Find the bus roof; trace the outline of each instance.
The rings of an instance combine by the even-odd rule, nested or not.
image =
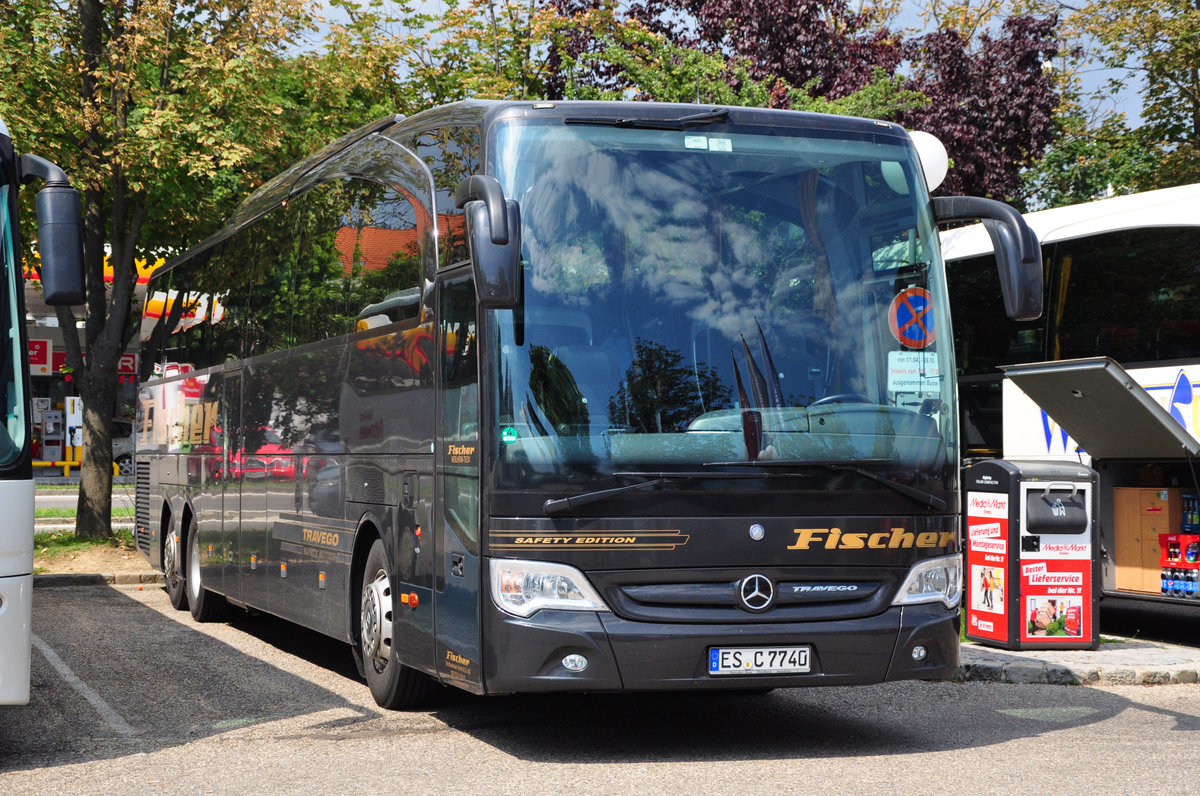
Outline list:
[[[1200,183],[1121,196],[1024,214],[1025,218],[1043,245],[1115,231],[1149,227],[1169,227],[1200,226]],[[940,236],[944,259],[948,261],[984,255],[993,252],[991,240],[981,224],[943,231]]]

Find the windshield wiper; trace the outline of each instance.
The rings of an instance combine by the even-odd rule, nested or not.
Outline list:
[[[704,463],[703,467],[795,468],[811,467],[826,469],[850,471],[883,485],[935,511],[944,511],[947,507],[946,501],[935,495],[888,478],[857,465],[835,460],[756,460],[744,462],[716,462]],[[857,464],[876,465],[889,463],[888,459],[860,459]]]
[[[671,481],[762,478],[765,474],[750,472],[721,473],[713,472],[613,472],[614,477],[628,478],[632,477],[649,479],[620,487],[583,493],[574,496],[558,499],[549,499],[542,505],[547,515],[555,515],[617,495],[646,487],[657,487]]]
[[[688,128],[726,120],[729,114],[729,110],[722,108],[714,108],[699,113],[673,118],[639,118],[635,117],[623,118],[601,117],[567,117],[562,121],[566,124],[577,124],[611,126],[619,128],[655,129],[666,130],[682,130]]]

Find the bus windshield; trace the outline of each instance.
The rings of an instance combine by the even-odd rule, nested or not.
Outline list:
[[[25,354],[21,349],[20,323],[24,321],[18,313],[18,264],[14,255],[14,220],[10,212],[9,187],[0,180],[0,271],[0,329],[5,330],[4,338],[0,343],[0,383],[3,387],[5,407],[5,428],[0,434],[0,466],[6,466],[19,459],[26,445],[25,432],[25,383],[26,375],[22,366]]]
[[[514,489],[629,471],[692,471],[722,465],[852,464],[943,477],[956,458],[951,342],[938,339],[936,325],[948,319],[944,278],[919,164],[906,138],[894,133],[863,136],[724,124],[699,130],[627,129],[610,124],[521,121],[499,126],[492,142],[494,169],[507,197],[517,200],[521,210],[524,293],[518,309],[492,311],[494,401],[500,486]]]

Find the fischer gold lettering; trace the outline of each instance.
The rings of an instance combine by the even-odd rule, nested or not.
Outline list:
[[[786,548],[792,550],[805,550],[809,549],[810,544],[819,539],[827,533],[826,529],[795,529],[794,532],[797,536],[796,542]]]
[[[808,550],[818,547],[831,550],[938,548],[950,547],[954,544],[955,532],[951,531],[913,533],[897,526],[888,531],[872,532],[855,532],[845,533],[837,528],[797,528],[792,531],[797,538],[785,549],[792,550]]]

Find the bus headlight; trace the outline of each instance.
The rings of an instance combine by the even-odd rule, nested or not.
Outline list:
[[[893,600],[892,605],[902,605],[940,601],[948,608],[952,609],[958,606],[961,595],[961,556],[955,555],[920,561],[912,567]]]
[[[607,605],[581,572],[574,567],[556,563],[502,559],[491,559],[490,564],[492,601],[504,612],[521,617],[528,617],[543,609],[582,611],[609,611]]]

